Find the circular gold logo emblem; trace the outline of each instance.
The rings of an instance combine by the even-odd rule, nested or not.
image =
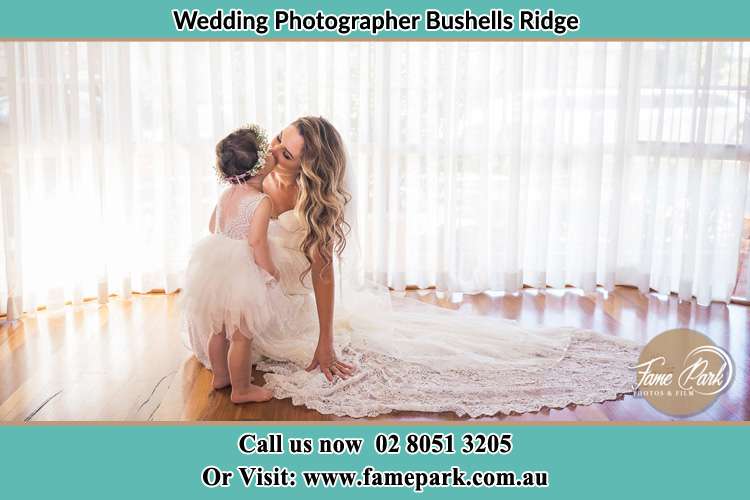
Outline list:
[[[709,407],[730,384],[734,374],[733,360],[725,350],[715,345],[711,339],[700,333],[689,329],[674,329],[663,332],[651,340],[642,350],[636,369],[637,377],[636,396],[642,396],[657,410],[671,416],[685,417],[697,414]]]

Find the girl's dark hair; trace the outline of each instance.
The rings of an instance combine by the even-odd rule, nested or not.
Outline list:
[[[229,134],[216,145],[216,168],[221,178],[226,181],[236,184],[248,179],[238,180],[235,177],[245,174],[255,165],[258,160],[258,139],[254,131],[248,128],[240,128]]]

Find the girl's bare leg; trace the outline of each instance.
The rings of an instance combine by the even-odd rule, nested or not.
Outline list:
[[[208,354],[212,369],[213,375],[212,385],[215,390],[221,389],[230,385],[230,379],[227,362],[229,346],[229,342],[223,329],[220,333],[211,335],[208,344]]]
[[[229,373],[232,387],[231,400],[235,403],[257,402],[268,401],[273,397],[273,393],[269,390],[251,383],[251,341],[248,339],[237,330],[233,334],[228,354],[228,361]]]

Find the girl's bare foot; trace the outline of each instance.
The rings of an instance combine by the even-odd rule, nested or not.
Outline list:
[[[212,383],[214,390],[218,390],[222,389],[231,385],[230,378],[228,374],[222,376],[218,375],[214,371],[213,376]]]
[[[240,404],[250,402],[263,402],[272,399],[273,395],[272,391],[253,384],[252,384],[242,391],[233,388],[231,395],[231,401],[236,404]]]

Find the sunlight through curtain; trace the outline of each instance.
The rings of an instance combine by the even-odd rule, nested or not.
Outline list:
[[[735,282],[750,163],[750,44],[733,42],[481,43],[23,43],[0,43],[0,166],[2,177],[2,304],[11,319],[38,306],[58,307],[69,301],[156,289],[177,290],[192,243],[207,232],[207,222],[219,188],[212,169],[214,144],[235,126],[255,121],[275,131],[302,114],[326,115],[342,132],[359,182],[354,198],[360,210],[365,270],[370,278],[398,289],[414,284],[454,291],[517,291],[524,283],[536,287],[573,285],[588,291],[621,283],[697,299],[700,304],[728,300]]]

